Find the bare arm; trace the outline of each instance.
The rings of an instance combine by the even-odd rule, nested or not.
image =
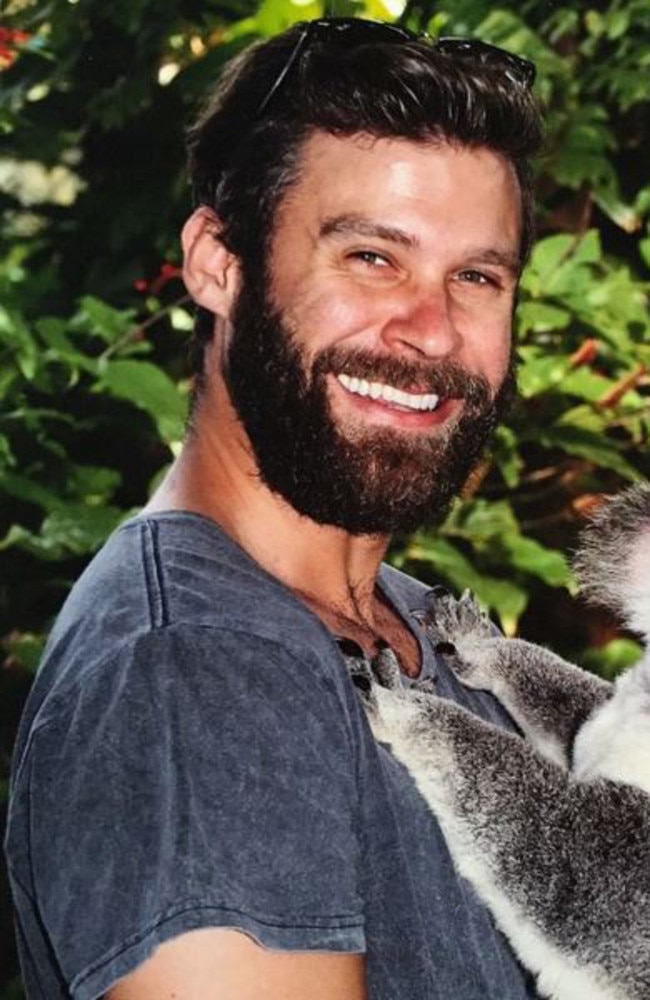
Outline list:
[[[268,951],[243,933],[233,929],[209,928],[186,933],[160,946],[152,957],[108,992],[104,1000],[366,1000],[364,955],[330,952],[304,952]]]

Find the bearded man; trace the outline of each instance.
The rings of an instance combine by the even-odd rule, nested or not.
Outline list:
[[[238,58],[190,133],[190,168],[198,205],[183,229],[186,285],[198,307],[194,404],[183,452],[144,511],[117,531],[77,583],[56,624],[21,729],[13,782],[8,847],[24,974],[29,997],[126,1000],[504,1000],[534,996],[533,988],[473,891],[455,874],[443,838],[407,772],[372,737],[343,658],[351,648],[370,660],[389,645],[400,661],[405,684],[428,677],[437,692],[506,727],[512,724],[491,696],[461,688],[437,657],[419,622],[426,588],[382,563],[391,533],[438,521],[468,476],[512,392],[511,328],[518,278],[531,243],[533,206],[528,161],[541,140],[531,63],[478,41],[422,39],[394,26],[343,19],[303,23]]]

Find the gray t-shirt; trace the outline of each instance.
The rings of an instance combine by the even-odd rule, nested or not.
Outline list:
[[[318,618],[205,517],[186,513],[167,513],[131,520],[114,534],[77,583],[56,623],[22,721],[14,762],[7,845],[23,974],[29,998],[93,1000],[150,956],[158,944],[189,930],[211,926],[238,927],[269,948],[366,952],[369,1000],[522,1000],[536,993],[470,886],[456,876],[440,832],[406,771],[374,741],[337,644]],[[436,689],[499,724],[510,724],[491,697],[462,688],[436,659],[416,620],[426,588],[385,566],[379,580],[384,594],[414,630],[422,646],[423,674],[434,676]]]

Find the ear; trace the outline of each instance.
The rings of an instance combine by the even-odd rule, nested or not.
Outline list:
[[[181,238],[184,256],[183,277],[188,291],[195,302],[221,317],[227,319],[239,288],[240,274],[238,258],[226,248],[220,238],[221,224],[214,212],[205,205],[195,210],[183,227]]]

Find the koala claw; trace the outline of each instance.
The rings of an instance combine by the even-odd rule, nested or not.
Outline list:
[[[399,662],[395,654],[391,648],[387,646],[383,646],[374,658],[371,665],[375,681],[382,687],[391,690],[400,690],[402,685],[401,682],[401,672]]]
[[[446,592],[441,593],[434,590],[428,597],[426,614],[424,620],[425,627],[438,652],[444,655],[453,655],[460,639],[485,639],[494,636],[493,628],[487,615],[481,609],[470,592],[466,590],[459,600]]]
[[[363,657],[351,655],[344,655],[351,680],[367,710],[372,712],[376,707],[376,699],[374,693],[374,677],[368,661]]]
[[[368,714],[373,717],[378,712],[379,706],[378,698],[380,691],[389,691],[399,697],[402,690],[400,665],[395,654],[388,646],[381,648],[372,660],[361,654],[359,649],[343,650],[350,677]]]

